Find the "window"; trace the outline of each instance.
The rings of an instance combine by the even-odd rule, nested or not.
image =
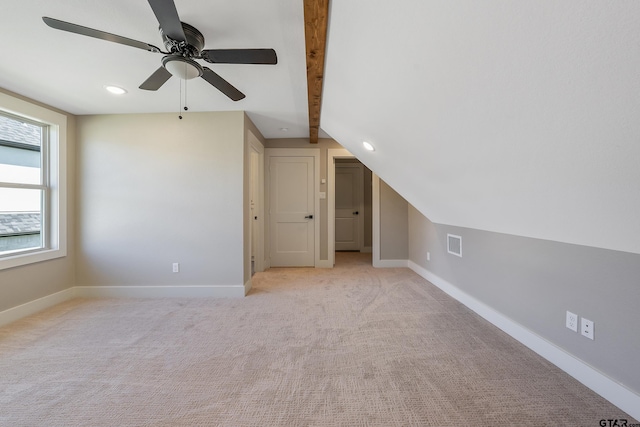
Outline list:
[[[12,267],[59,257],[66,255],[66,193],[65,189],[66,155],[66,117],[58,113],[0,93],[0,269]]]
[[[48,127],[41,124],[32,123],[16,117],[0,114],[0,255],[12,254],[21,251],[41,249],[47,246],[46,235],[43,224],[44,214],[49,192],[47,186],[46,162],[42,158],[46,158]]]

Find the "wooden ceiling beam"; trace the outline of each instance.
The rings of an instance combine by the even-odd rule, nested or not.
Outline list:
[[[322,91],[326,42],[329,8],[329,0],[304,0],[305,39],[306,45],[307,76],[310,143],[317,143],[320,124],[320,115],[322,100]]]

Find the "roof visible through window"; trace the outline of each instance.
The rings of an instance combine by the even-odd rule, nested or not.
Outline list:
[[[14,146],[18,145],[27,146],[23,148],[33,147],[31,149],[39,150],[41,145],[42,137],[42,126],[0,115],[0,145],[9,145]]]

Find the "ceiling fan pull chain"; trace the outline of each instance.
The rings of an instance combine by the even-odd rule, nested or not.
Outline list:
[[[188,102],[187,100],[188,90],[187,92],[188,84],[187,80],[184,80],[185,88],[184,106],[184,108],[183,106],[184,111],[188,111],[187,102]]]
[[[179,83],[179,119],[182,120],[183,118],[181,114],[182,100],[182,80],[180,80]]]

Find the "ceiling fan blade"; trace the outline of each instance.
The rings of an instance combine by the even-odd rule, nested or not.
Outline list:
[[[213,63],[244,64],[264,64],[273,65],[277,64],[277,56],[274,49],[210,49],[201,51],[202,60],[203,59],[208,62]]]
[[[48,17],[42,17],[45,24],[52,28],[73,33],[96,38],[129,46],[153,52],[160,52],[160,50],[156,47],[147,43],[142,42],[94,29],[63,21]]]
[[[170,72],[165,69],[164,67],[160,67],[144,82],[139,86],[140,89],[152,91],[156,91],[172,76]]]
[[[157,19],[164,34],[174,40],[181,42],[186,42],[186,38],[175,4],[173,0],[148,0],[151,7]]]
[[[202,78],[215,87],[228,97],[234,101],[238,101],[246,97],[245,95],[216,73],[207,67],[203,67],[204,72],[203,73]]]

